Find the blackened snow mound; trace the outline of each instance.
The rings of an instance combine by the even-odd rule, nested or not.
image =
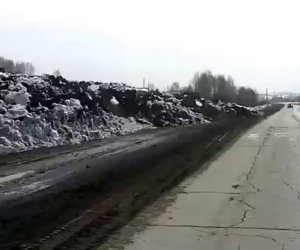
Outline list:
[[[0,73],[0,154],[22,151],[43,146],[49,147],[66,144],[73,144],[95,139],[105,138],[117,135],[121,135],[156,126],[171,126],[201,123],[216,119],[222,113],[247,116],[257,114],[256,110],[243,107],[234,104],[226,105],[222,103],[214,104],[203,99],[199,100],[190,96],[184,95],[175,96],[158,92],[149,92],[143,89],[134,89],[123,84],[109,83],[68,81],[61,77],[55,77],[50,75],[34,76]]]

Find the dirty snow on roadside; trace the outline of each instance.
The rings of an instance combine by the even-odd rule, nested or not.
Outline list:
[[[55,77],[50,75],[34,76],[16,74],[0,73],[0,155],[28,150],[40,147],[50,147],[68,144],[78,144],[86,141],[111,137],[135,132],[144,129],[162,126],[188,125],[207,122],[216,118],[219,113],[226,112],[235,114],[251,115],[257,111],[234,105],[227,105],[220,103],[216,104],[202,99],[194,99],[187,96],[176,96],[156,91],[150,93],[146,90],[129,87],[124,84],[93,82],[82,82],[68,81],[61,77]]]

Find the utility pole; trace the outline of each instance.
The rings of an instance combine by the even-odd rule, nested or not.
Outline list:
[[[145,78],[143,78],[143,88],[145,88]]]
[[[268,89],[266,87],[266,103],[268,107]]]

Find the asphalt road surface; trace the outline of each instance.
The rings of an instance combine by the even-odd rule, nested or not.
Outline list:
[[[126,226],[111,236],[107,242],[98,249],[155,250],[169,249],[176,250],[188,249],[219,250],[251,250],[255,249],[272,250],[293,250],[300,249],[300,105],[292,108],[285,108],[250,129],[228,149],[212,161],[204,172],[200,170],[187,179],[160,198],[152,205],[144,210]]]
[[[212,217],[221,212],[224,216],[213,221],[200,221],[195,224],[222,227],[222,223],[235,221],[236,217],[226,218],[231,211],[241,213],[242,221],[250,214],[249,207],[242,198],[245,187],[243,180],[246,178],[250,187],[258,192],[251,180],[254,167],[249,174],[241,175],[237,181],[237,175],[242,171],[247,172],[255,154],[260,155],[260,151],[271,134],[269,120],[258,127],[260,132],[249,134],[230,149],[227,158],[220,160],[222,168],[207,164],[217,154],[224,152],[243,131],[280,109],[283,105],[274,105],[267,109],[264,117],[224,117],[215,123],[186,127],[165,128],[143,131],[130,135],[98,141],[92,141],[79,145],[37,149],[22,153],[0,156],[0,249],[97,249],[99,245],[107,246],[106,241],[119,228],[127,224],[143,208],[198,169],[202,171],[209,167],[198,182],[203,185],[195,188],[197,195],[188,196],[189,188],[184,189],[180,184],[157,203],[149,208],[156,211],[142,213],[133,223],[137,226],[125,226],[125,234],[113,242],[123,249],[130,238],[128,232],[132,235],[145,229],[146,225],[167,225],[166,222],[155,222],[155,216],[160,215],[166,207],[173,204],[182,195],[188,198],[195,197],[214,201],[216,211],[209,215]],[[174,223],[175,228],[179,225],[190,227],[198,216],[181,208],[180,216],[185,215],[182,219],[191,221],[178,221],[174,215],[167,216],[168,223]],[[192,200],[183,204],[190,204],[191,208],[195,208],[194,203],[198,203],[198,208],[203,214],[199,218],[211,218],[206,215],[207,211],[213,212],[210,202],[205,201]],[[290,109],[279,114],[287,118],[297,132],[297,113]],[[235,149],[240,143],[249,144],[240,149]],[[277,138],[285,137],[283,132],[278,132]],[[223,204],[226,199],[230,201],[230,206]],[[142,215],[150,216],[146,221]],[[238,206],[237,211],[231,207]],[[145,249],[142,245],[137,249]],[[124,235],[126,240],[120,240]],[[167,249],[174,247],[166,245]],[[225,162],[227,167],[222,167]]]
[[[259,116],[244,120],[242,117],[228,119],[210,124],[204,124],[188,127],[166,128],[149,130],[130,135],[99,141],[90,142],[80,145],[51,148],[43,148],[17,154],[2,156],[0,162],[0,249],[29,249],[64,249],[93,249],[105,241],[112,231],[129,222],[133,215],[147,204],[178,183],[209,159],[213,155],[218,152],[248,127],[260,120]]]

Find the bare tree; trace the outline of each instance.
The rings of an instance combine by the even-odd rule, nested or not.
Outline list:
[[[30,74],[28,75],[34,74],[34,67],[31,63],[19,62],[14,62],[13,60],[7,59],[3,57],[0,57],[0,67],[4,69],[4,71],[9,73],[13,73]]]
[[[218,75],[220,76],[216,76],[215,80],[215,84],[214,95],[213,99],[218,100],[220,100],[224,102],[234,102],[236,98],[236,88],[234,85],[232,78],[230,78],[226,79],[223,75]]]
[[[35,67],[30,63],[26,63],[25,66],[25,73],[29,75],[33,75],[35,71]]]
[[[181,88],[181,92],[186,93],[188,93],[189,94],[194,92],[193,86],[190,84],[187,86],[185,86]]]
[[[197,92],[200,96],[201,97],[207,99],[211,99],[211,98],[213,94],[215,79],[211,72],[210,71],[206,71],[199,76],[199,73],[196,73],[192,81],[194,84],[194,88],[196,93]]]
[[[61,76],[61,73],[59,69],[53,71],[53,75],[56,77]]]
[[[25,72],[25,63],[20,62],[16,62],[18,63],[15,63],[15,68],[13,73],[15,73],[24,74]]]
[[[171,84],[170,91],[171,92],[179,92],[180,90],[180,86],[178,82],[174,82]]]
[[[253,89],[244,87],[240,87],[238,90],[237,102],[242,105],[249,106],[253,106],[257,105],[258,100],[258,96],[256,92]]]
[[[254,89],[249,88],[241,87],[237,89],[232,78],[227,76],[227,78],[223,75],[213,75],[211,72],[207,71],[200,75],[198,72],[194,74],[194,76],[190,84],[194,88],[190,88],[189,91],[193,91],[195,93],[200,97],[208,99],[212,99],[216,101],[220,100],[224,102],[236,102],[239,104],[247,106],[253,106],[257,105],[258,98],[257,94]],[[188,92],[188,89],[185,89],[185,92]]]

